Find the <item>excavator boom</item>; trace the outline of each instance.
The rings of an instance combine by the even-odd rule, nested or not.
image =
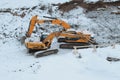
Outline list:
[[[37,15],[35,16],[34,16],[31,18],[28,30],[27,34],[26,32],[26,37],[30,37],[36,24],[41,24],[50,22],[51,24],[58,25],[62,26],[65,30],[70,29],[70,25],[68,24],[64,21],[58,19],[46,20],[39,20]]]

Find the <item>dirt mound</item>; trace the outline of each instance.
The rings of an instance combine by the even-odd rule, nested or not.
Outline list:
[[[79,0],[75,0],[68,2],[64,3],[59,6],[59,10],[64,11],[62,12],[67,12],[79,6],[84,8],[88,11],[94,10],[98,8],[106,8],[108,6],[120,6],[120,1],[110,2],[105,2],[99,1],[95,3],[87,3],[82,0],[78,1]]]

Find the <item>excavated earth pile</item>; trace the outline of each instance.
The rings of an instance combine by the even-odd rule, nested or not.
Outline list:
[[[64,12],[67,12],[75,8],[77,8],[77,6],[83,7],[84,8],[88,11],[94,10],[98,8],[106,8],[108,6],[120,6],[120,1],[110,2],[105,2],[99,1],[95,3],[87,3],[82,0],[78,1],[73,1],[67,2],[63,4],[62,3],[59,7],[59,11],[60,10]]]

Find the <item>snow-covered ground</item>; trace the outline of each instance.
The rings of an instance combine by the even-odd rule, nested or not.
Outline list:
[[[54,4],[67,2],[70,0],[15,0],[17,1],[13,0],[1,0],[0,4],[0,8],[14,8],[27,7],[35,6],[42,3],[43,4],[53,4],[54,2]]]
[[[42,19],[45,15],[59,18],[67,22],[72,25],[76,25],[74,24],[80,25],[76,27],[74,26],[72,27],[78,31],[86,31],[84,30],[90,31],[90,32],[95,34],[95,38],[96,38],[101,41],[106,42],[107,42],[107,39],[103,39],[102,35],[105,37],[110,35],[106,31],[107,29],[103,30],[105,29],[100,27],[99,29],[98,21],[99,19],[94,20],[94,19],[87,18],[82,8],[78,8],[71,11],[67,13],[63,13],[59,11],[58,11],[56,6],[52,6],[48,3],[53,3],[53,2],[57,3],[62,2],[66,2],[70,0],[61,0],[63,1],[55,0],[49,0],[45,1],[39,0],[19,0],[15,1],[7,0],[2,0],[0,3],[0,8],[2,9],[11,8],[13,13],[15,13],[20,14],[24,12],[26,15],[22,18],[19,16],[14,16],[10,13],[0,13],[0,66],[0,79],[5,80],[28,80],[26,79],[33,80],[41,80],[39,79],[46,80],[81,80],[79,79],[86,80],[119,80],[120,78],[120,71],[119,73],[120,62],[110,62],[106,60],[107,57],[111,57],[120,58],[119,50],[120,46],[120,45],[116,45],[114,49],[111,46],[103,48],[99,48],[98,47],[97,52],[93,52],[93,48],[84,49],[80,49],[79,48],[78,53],[81,54],[82,58],[78,58],[78,54],[77,55],[73,54],[73,50],[61,49],[60,48],[58,54],[48,56],[39,58],[35,58],[34,56],[27,53],[27,50],[24,45],[20,43],[20,39],[25,33],[27,31],[30,19],[32,16],[37,15],[39,16],[39,19]],[[50,31],[44,31],[47,32],[51,32],[58,28],[52,28],[51,26],[47,27],[49,25],[43,25]],[[59,44],[58,45],[55,39],[52,44],[52,48],[58,48]],[[30,8],[27,10],[13,9],[16,8]],[[118,24],[117,28],[119,29],[119,17],[120,16],[116,17],[118,20],[116,20]],[[40,9],[40,7],[46,5],[44,9],[45,10]],[[31,9],[32,7],[37,5],[36,9]],[[103,31],[101,36],[97,37],[100,33],[102,31]],[[113,30],[115,25],[111,23],[113,26]],[[52,13],[49,12],[49,10],[52,10]],[[104,14],[105,18],[106,20],[106,16]],[[105,34],[106,32],[105,36],[102,34]],[[91,14],[90,12],[88,15]],[[96,14],[95,12],[93,15]],[[13,4],[18,4],[16,5]],[[107,13],[106,11],[105,14]]]
[[[112,46],[105,48],[99,48],[98,47],[97,52],[93,52],[93,50],[92,48],[86,49],[81,49],[77,51],[81,54],[82,58],[78,58],[78,56],[73,54],[73,50],[64,50],[60,49],[58,53],[58,54],[48,56],[39,58],[35,58],[35,57],[29,54],[27,54],[26,49],[23,45],[21,45],[13,43],[13,45],[8,45],[8,44],[1,47],[0,52],[0,78],[4,80],[27,80],[25,79],[33,80],[33,79],[37,80],[41,79],[46,80],[67,80],[81,80],[79,79],[88,80],[119,80],[120,78],[120,71],[119,73],[120,62],[109,62],[105,59],[109,56],[110,57],[114,57],[118,58],[120,57],[119,50],[120,46],[118,45],[117,44],[115,49],[114,50]],[[55,44],[56,44],[56,42],[52,43]],[[15,45],[17,46],[12,46]]]
[[[39,0],[21,0],[23,1],[19,0],[14,1],[16,0],[1,0],[0,4],[0,8],[14,8],[27,7],[34,6],[38,4],[39,2]]]

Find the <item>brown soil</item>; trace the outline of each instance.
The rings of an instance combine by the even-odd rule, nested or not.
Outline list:
[[[79,6],[84,8],[88,11],[94,10],[98,8],[106,8],[108,6],[120,6],[120,1],[112,2],[105,2],[99,1],[95,3],[87,3],[83,2],[83,0],[78,1],[76,0],[72,0],[74,1],[67,2],[60,5],[59,6],[59,10],[64,11],[62,12],[67,12],[77,7],[78,6]]]

